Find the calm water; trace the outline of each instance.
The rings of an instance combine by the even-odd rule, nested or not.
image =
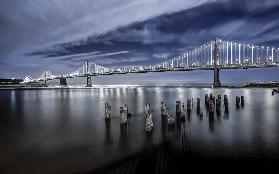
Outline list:
[[[0,90],[0,171],[7,173],[52,173],[56,172],[63,173],[84,172],[104,165],[134,153],[149,145],[158,144],[167,139],[180,139],[175,132],[186,131],[187,145],[187,150],[214,157],[220,156],[235,159],[245,156],[256,158],[263,158],[267,160],[278,160],[279,152],[279,95],[271,97],[271,89],[225,89],[165,87],[123,87],[117,88],[73,89],[27,90]],[[170,111],[175,114],[175,103],[177,99],[185,101],[189,98],[200,97],[203,117],[198,116],[194,111],[182,127],[173,129],[162,129],[162,123],[160,113],[160,102],[165,100]],[[220,116],[215,116],[214,121],[209,121],[206,111],[204,109],[204,93],[228,95],[229,99],[229,114],[224,114],[223,110]],[[150,137],[146,135],[144,126],[143,109],[148,102],[153,110],[154,131]],[[126,129],[120,129],[119,107],[125,103],[129,104],[129,111],[133,114]],[[112,103],[112,118],[110,122],[104,122],[104,104],[107,100]],[[245,95],[245,108],[235,109],[235,95]]]

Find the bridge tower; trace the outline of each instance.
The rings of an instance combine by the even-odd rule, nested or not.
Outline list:
[[[86,87],[92,87],[91,75],[89,73],[89,62],[87,59],[86,66],[86,74],[85,75],[87,80],[86,81]]]
[[[47,84],[47,69],[44,73],[44,84],[47,88],[48,85]]]
[[[219,51],[218,44],[218,40],[217,37],[214,41],[214,80],[212,88],[213,87],[219,87],[221,86],[219,74],[219,70],[220,70],[218,66],[219,64],[220,59],[219,58]]]

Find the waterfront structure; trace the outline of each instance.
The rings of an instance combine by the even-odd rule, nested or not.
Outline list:
[[[67,85],[66,79],[76,77],[86,77],[86,87],[91,87],[92,83],[91,76],[119,74],[136,73],[158,72],[171,71],[182,71],[205,70],[214,70],[214,74],[213,87],[217,87],[221,86],[219,74],[221,69],[236,69],[259,68],[279,67],[279,48],[264,46],[258,46],[251,44],[244,44],[239,42],[227,41],[219,39],[215,39],[204,44],[190,51],[188,51],[177,57],[169,59],[159,63],[150,65],[119,66],[113,67],[105,67],[90,61],[88,61],[76,70],[72,72],[60,75],[56,75],[46,70],[39,78],[23,80],[22,84],[26,83],[42,81],[46,84],[48,80],[60,79],[60,85]]]

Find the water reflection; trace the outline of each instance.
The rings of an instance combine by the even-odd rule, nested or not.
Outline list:
[[[105,138],[105,145],[107,146],[111,145],[113,141],[111,135],[111,127],[110,120],[106,119],[105,122],[106,131]]]
[[[121,125],[120,128],[120,133],[119,146],[120,148],[118,149],[125,151],[129,151],[130,143],[130,132],[129,125],[127,124],[123,124],[125,125]]]
[[[56,156],[48,152],[54,148],[56,153],[72,154],[66,149],[76,149],[80,146],[86,146],[91,147],[106,158],[117,160],[125,155],[136,151],[144,147],[173,139],[182,151],[193,150],[191,145],[195,145],[195,149],[222,154],[231,153],[256,153],[260,151],[272,151],[266,156],[271,157],[279,153],[279,119],[278,114],[279,98],[275,96],[272,97],[269,89],[238,89],[180,88],[157,87],[153,88],[115,88],[79,89],[47,90],[22,90],[0,91],[0,104],[1,108],[0,123],[0,136],[5,138],[0,140],[8,148],[0,148],[0,155],[8,149],[14,152],[9,154],[11,167],[17,167],[17,161],[19,157],[24,159],[22,163],[28,165],[27,161],[32,161],[35,156],[40,159],[43,155]],[[194,102],[191,111],[187,116],[184,122],[176,119],[176,127],[169,127],[165,118],[160,116],[160,101],[165,101],[170,112],[175,116],[175,100],[181,100],[185,105],[188,98],[196,102],[196,97],[200,98],[201,107],[198,111]],[[211,117],[206,110],[204,95],[211,93],[215,95],[228,96],[228,112],[224,109],[223,100],[220,112],[215,112]],[[152,134],[146,134],[144,126],[143,106],[148,103],[152,106],[154,129]],[[120,126],[119,108],[126,103],[129,107],[129,111],[132,115],[127,126]],[[111,120],[105,120],[104,107],[104,102],[111,102],[112,106]],[[236,110],[235,96],[245,96],[245,106]],[[91,157],[98,159],[95,153]],[[77,149],[75,153],[83,153]],[[120,155],[113,155],[120,151]]]
[[[212,134],[214,131],[214,125],[215,119],[214,121],[214,116],[210,116],[209,114],[209,122],[208,120],[209,125],[209,129]]]

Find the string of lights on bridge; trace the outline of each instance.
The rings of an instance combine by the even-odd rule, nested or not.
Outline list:
[[[169,59],[159,63],[151,65],[118,66],[110,67],[105,67],[97,64],[91,61],[88,61],[73,72],[61,75],[56,75],[46,70],[39,78],[33,79],[29,76],[25,78],[23,83],[51,80],[56,79],[63,78],[84,77],[90,75],[90,76],[105,75],[119,74],[134,73],[155,72],[168,71],[191,70],[202,69],[200,70],[212,69],[214,65],[214,45],[217,41],[218,48],[218,52],[219,58],[217,64],[220,69],[252,68],[279,66],[279,48],[277,48],[266,46],[258,46],[251,44],[246,44],[238,42],[218,39],[206,43],[201,46],[194,49],[188,52],[183,53],[177,57]]]

